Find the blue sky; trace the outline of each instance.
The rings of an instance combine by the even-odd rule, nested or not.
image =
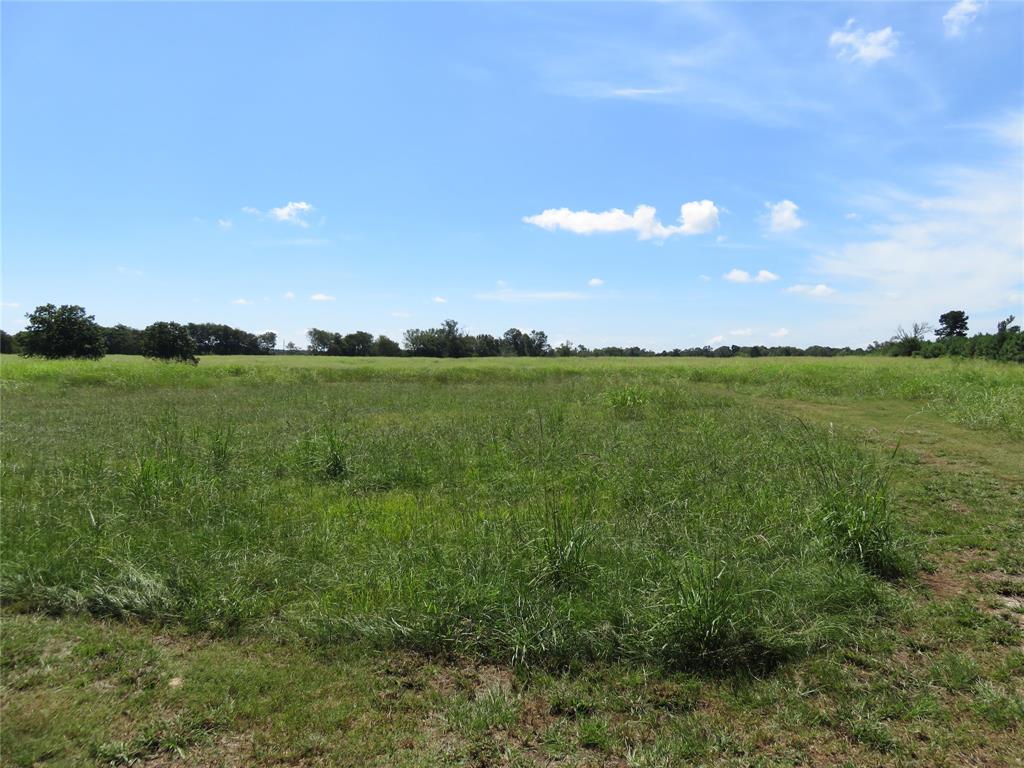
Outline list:
[[[455,317],[473,332],[544,328],[553,340],[669,348],[721,343],[864,344],[952,308],[966,309],[978,331],[1010,313],[1022,314],[1024,188],[1024,4],[950,0],[944,3],[770,4],[2,4],[2,327],[22,328],[26,310],[45,302],[82,304],[104,324],[144,325],[157,320],[222,322],[301,343],[310,326],[392,334]]]

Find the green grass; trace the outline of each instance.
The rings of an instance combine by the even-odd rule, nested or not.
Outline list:
[[[948,735],[950,711],[983,733],[1020,734],[1020,668],[1007,653],[1020,640],[1016,619],[970,602],[918,603],[916,580],[938,578],[951,551],[975,552],[981,569],[1000,569],[989,602],[1012,600],[1022,562],[1008,540],[1020,531],[1019,411],[1024,379],[1020,367],[916,360],[353,360],[294,358],[206,359],[196,368],[122,358],[88,364],[3,359],[3,496],[4,756],[12,763],[122,764],[159,755],[223,754],[241,732],[254,765],[286,751],[297,763],[339,763],[333,728],[362,733],[347,764],[530,764],[543,758],[652,765],[738,760],[757,753],[764,725],[737,732],[735,724],[767,717],[795,744],[763,746],[772,763],[843,741],[887,760],[914,761],[912,724],[927,723],[933,760],[985,746]],[[277,716],[274,690],[298,674],[305,696],[327,696],[336,710],[319,729],[299,709]],[[128,700],[130,716],[90,730],[45,715]],[[898,694],[884,683],[897,647],[918,655]],[[280,666],[260,688],[229,682],[254,664],[252,653]],[[386,732],[354,722],[380,716],[379,685],[399,684]],[[168,659],[195,641],[210,649],[178,676]],[[407,659],[433,673],[378,671],[383,659]],[[342,693],[322,693],[336,672],[357,680]],[[951,525],[949,499],[979,511]],[[206,679],[202,692],[171,687],[169,679]],[[894,423],[904,436],[883,437],[878,429]],[[237,686],[224,708],[223,686]],[[224,670],[205,667],[214,653]]]

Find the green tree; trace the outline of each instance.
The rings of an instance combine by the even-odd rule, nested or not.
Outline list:
[[[379,356],[389,356],[393,357],[401,355],[401,348],[399,343],[384,335],[380,335],[375,340],[373,346],[373,354]]]
[[[0,353],[6,354],[10,354],[14,352],[14,341],[13,336],[5,331],[0,330]]]
[[[187,362],[193,364],[198,364],[196,342],[189,333],[188,328],[175,322],[155,322],[142,331],[142,349],[145,356],[161,360]]]
[[[25,314],[29,321],[28,327],[19,337],[20,351],[22,355],[50,358],[76,358],[99,359],[106,353],[102,329],[95,321],[94,316],[86,314],[83,307],[76,305],[63,305],[59,307],[52,304],[38,306],[33,312]]]
[[[935,335],[940,339],[948,339],[956,337],[966,337],[968,329],[968,316],[963,310],[954,310],[942,314],[939,318],[939,326],[935,331]]]

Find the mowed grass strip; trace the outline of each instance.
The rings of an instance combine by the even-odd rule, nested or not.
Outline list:
[[[854,637],[885,610],[892,593],[886,582],[914,569],[914,554],[891,510],[884,466],[840,433],[753,408],[727,396],[702,393],[690,383],[697,368],[573,364],[562,369],[507,361],[434,367],[423,361],[353,366],[207,361],[197,369],[137,361],[91,364],[5,361],[2,490],[4,500],[2,601],[20,610],[142,619],[220,636],[246,634],[310,642],[460,654],[488,661],[562,668],[598,661],[653,663],[668,669],[722,670],[763,668]]]

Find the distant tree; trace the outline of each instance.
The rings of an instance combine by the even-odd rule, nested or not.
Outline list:
[[[894,356],[911,356],[921,351],[926,334],[932,329],[928,323],[918,323],[914,322],[910,331],[904,330],[902,326],[898,327],[897,331],[890,341],[889,353]]]
[[[341,338],[339,334],[316,328],[312,328],[307,332],[308,344],[307,349],[310,353],[320,355],[337,355],[341,354],[340,347]]]
[[[526,346],[523,332],[517,328],[510,328],[503,334],[502,341],[502,350],[504,354],[521,356],[526,354]]]
[[[544,356],[550,353],[551,350],[547,335],[544,331],[532,330],[529,334],[525,334],[523,338],[525,353],[530,356]]]
[[[5,331],[0,330],[0,353],[5,354],[10,354],[14,352],[14,337]]]
[[[143,354],[148,357],[168,361],[177,361],[198,364],[196,354],[198,346],[189,333],[188,328],[175,322],[155,322],[142,331],[142,346]]]
[[[59,307],[52,304],[38,306],[33,312],[25,314],[29,321],[29,327],[19,335],[20,353],[27,356],[39,356],[47,358],[75,358],[100,359],[105,353],[105,349],[102,330],[92,315],[87,315],[83,307],[75,305],[63,305]]]
[[[268,331],[256,336],[256,344],[259,354],[271,354],[276,347],[277,337],[276,332]]]
[[[496,356],[501,354],[502,348],[501,341],[492,335],[488,334],[478,334],[473,341],[474,352],[477,356],[484,357]]]
[[[964,311],[958,310],[954,310],[942,314],[939,318],[939,326],[935,331],[935,335],[940,339],[947,339],[957,337],[966,337],[968,329],[968,316]]]
[[[122,324],[111,327],[106,327],[102,329],[107,354],[142,355],[142,331]]]
[[[288,341],[285,346],[285,350],[289,352],[294,352],[298,350],[297,345],[292,341]]]
[[[373,350],[372,354],[379,356],[384,356],[395,357],[401,355],[401,346],[395,341],[384,335],[379,335],[373,343]]]
[[[353,333],[348,334],[341,338],[339,346],[339,354],[347,356],[368,356],[373,354],[373,338],[372,334],[362,331],[358,331]]]

